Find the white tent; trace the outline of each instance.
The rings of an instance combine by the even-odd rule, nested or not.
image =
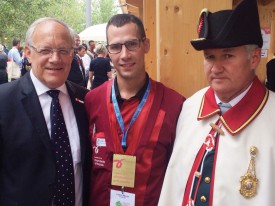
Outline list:
[[[79,34],[81,40],[87,40],[87,41],[91,40],[98,41],[102,41],[106,42],[106,27],[107,23],[103,23],[103,24],[94,25],[87,28],[81,32]]]

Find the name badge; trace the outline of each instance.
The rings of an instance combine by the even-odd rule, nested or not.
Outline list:
[[[112,179],[112,180],[111,184],[114,185],[118,186],[134,188],[135,177],[136,161],[136,157],[134,156],[124,155],[118,154],[114,154],[113,157]]]
[[[115,190],[111,190],[110,206],[135,206],[135,194],[119,191]]]
[[[98,147],[102,146],[100,147],[106,147],[106,142],[105,138],[97,138],[96,141],[96,146]]]

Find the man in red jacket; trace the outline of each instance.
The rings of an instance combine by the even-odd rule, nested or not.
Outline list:
[[[184,99],[180,94],[149,78],[145,70],[145,54],[149,52],[150,42],[146,37],[143,25],[140,19],[132,15],[126,14],[119,14],[112,17],[107,24],[107,48],[111,59],[117,72],[117,76],[113,81],[109,81],[89,92],[85,99],[85,106],[89,117],[90,135],[92,143],[93,151],[92,159],[93,163],[92,174],[92,188],[90,196],[90,206],[105,205],[103,206],[115,205],[156,206],[158,201],[163,180],[169,158],[173,148],[176,126],[178,118]]]

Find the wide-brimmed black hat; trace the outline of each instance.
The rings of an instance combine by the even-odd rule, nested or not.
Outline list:
[[[263,41],[261,33],[258,10],[257,4],[257,0],[244,0],[233,10],[224,10],[213,13],[209,12],[207,9],[203,9],[201,13],[199,18],[198,29],[198,34],[199,38],[191,40],[192,46],[197,50],[202,50],[212,48],[227,48],[250,44],[256,44],[261,48],[263,44]]]

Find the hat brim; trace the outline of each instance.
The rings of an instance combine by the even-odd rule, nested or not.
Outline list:
[[[248,40],[246,41],[245,41],[241,39],[239,41],[235,39],[236,40],[230,41],[222,41],[221,39],[217,40],[198,39],[194,39],[190,41],[190,42],[195,49],[199,51],[207,49],[222,48],[230,48],[235,47],[252,44],[256,44],[257,45],[261,48],[262,46],[262,42],[256,42],[253,40],[246,39]]]

